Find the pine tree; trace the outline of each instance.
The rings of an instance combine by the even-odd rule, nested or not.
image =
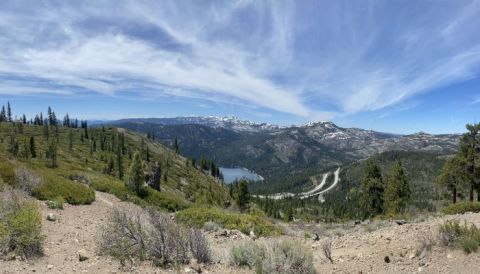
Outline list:
[[[124,176],[123,158],[121,147],[121,145],[120,144],[117,150],[117,160],[118,176],[120,180],[122,180]]]
[[[237,204],[242,210],[246,208],[246,207],[250,201],[250,193],[249,193],[247,181],[242,179],[235,185],[236,191],[235,195],[235,199]]]
[[[451,192],[452,198],[452,203],[457,203],[457,193],[459,189],[463,184],[468,183],[468,177],[465,171],[465,163],[462,158],[457,155],[453,158],[448,160],[443,166],[439,176],[437,177],[436,181],[438,185],[445,187]]]
[[[22,122],[23,124],[27,124],[27,119],[25,114],[23,114],[22,118]]]
[[[30,139],[30,153],[32,157],[32,158],[36,158],[36,152],[35,141],[34,136],[31,136]]]
[[[376,162],[372,160],[368,160],[366,164],[365,172],[364,177],[361,184],[361,196],[360,203],[365,213],[366,217],[371,217],[383,213],[384,209],[384,184],[382,178],[381,171],[379,166]]]
[[[12,114],[11,107],[9,102],[7,102],[7,120],[8,122],[12,122]]]
[[[174,150],[177,155],[179,152],[179,147],[178,140],[179,139],[175,138],[174,143]]]
[[[404,212],[408,204],[410,198],[411,192],[408,180],[403,167],[401,160],[397,160],[388,178],[387,185],[385,191],[385,206],[387,213],[393,215]]]
[[[141,195],[144,191],[144,163],[140,152],[136,152],[133,157],[133,159],[126,176],[126,180],[125,182],[127,186],[137,193],[137,195]]]
[[[57,144],[55,139],[53,137],[50,143],[49,142],[47,153],[47,157],[50,161],[49,163],[49,167],[54,168],[58,167],[57,158]]]
[[[479,132],[480,128],[480,123],[478,124],[467,124],[466,127],[468,132],[463,135],[460,141],[460,145],[459,156],[462,158],[466,165],[466,173],[468,177],[470,183],[469,200],[472,201],[474,200],[474,190],[478,191],[477,192],[477,199],[480,201],[480,147],[480,136]]]
[[[0,113],[0,122],[6,122],[7,120],[6,112],[5,110],[5,106],[3,105],[1,110]]]

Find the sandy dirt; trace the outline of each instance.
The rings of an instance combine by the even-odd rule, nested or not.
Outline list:
[[[275,238],[260,238],[258,242],[265,243],[286,238],[291,238],[302,243],[313,252],[315,267],[319,273],[480,273],[480,253],[466,254],[461,250],[444,247],[437,244],[429,251],[422,254],[416,254],[420,247],[420,240],[424,238],[437,239],[438,225],[449,219],[457,219],[480,225],[480,214],[468,214],[433,218],[422,222],[400,225],[392,223],[371,232],[360,226],[348,228],[337,236],[332,236],[332,247],[333,263],[327,262],[322,251],[322,242],[325,238],[317,242],[303,237],[303,233],[297,231],[296,236],[283,236]],[[109,194],[97,192],[96,200],[92,205],[76,206],[65,205],[65,210],[50,210],[40,201],[43,216],[44,214],[43,232],[46,237],[45,245],[45,256],[36,260],[27,262],[18,260],[0,261],[0,274],[23,273],[186,273],[195,273],[187,266],[183,266],[178,269],[159,269],[146,262],[138,263],[134,269],[126,270],[121,268],[118,262],[110,258],[96,255],[99,228],[105,224],[108,215],[113,208],[122,204],[117,198]],[[253,273],[247,268],[234,268],[229,265],[229,252],[233,245],[252,240],[246,236],[232,237],[218,237],[214,232],[206,234],[213,248],[214,264],[202,267],[203,273]],[[78,252],[83,248],[90,259],[79,262]],[[55,222],[46,221],[47,213],[54,213],[59,219]],[[330,230],[324,233],[334,235]],[[389,262],[384,262],[387,255]]]

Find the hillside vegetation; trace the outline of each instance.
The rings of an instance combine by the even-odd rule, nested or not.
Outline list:
[[[14,123],[2,122],[0,126],[0,176],[4,184],[15,185],[15,172],[20,167],[25,167],[40,179],[40,183],[33,191],[34,196],[42,200],[51,200],[61,195],[69,204],[89,204],[95,199],[94,189],[114,194],[125,200],[130,200],[139,204],[150,204],[169,211],[184,209],[195,203],[214,205],[224,207],[230,205],[230,197],[221,182],[198,169],[188,165],[185,159],[159,144],[151,141],[138,134],[115,128],[75,128],[59,126],[29,125],[18,122]],[[146,164],[145,172],[151,172],[158,165],[160,172],[160,192],[149,187],[145,196],[139,197],[125,186],[123,179],[135,151],[141,151]],[[55,158],[53,167],[52,153]],[[34,139],[33,152],[31,143]]]

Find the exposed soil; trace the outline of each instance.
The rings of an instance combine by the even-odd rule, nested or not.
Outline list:
[[[333,263],[328,262],[323,255],[321,240],[317,242],[304,238],[300,232],[296,236],[283,236],[276,238],[262,238],[256,241],[267,242],[287,238],[292,238],[303,243],[313,251],[315,266],[319,273],[477,273],[480,268],[480,253],[465,254],[462,250],[435,245],[429,252],[417,252],[420,248],[420,241],[424,238],[437,239],[438,225],[449,219],[460,219],[480,226],[480,214],[466,214],[429,219],[423,222],[400,225],[393,223],[369,233],[361,226],[353,227],[346,230],[344,235],[332,236],[332,247]],[[195,273],[189,266],[183,266],[178,269],[162,269],[154,267],[147,262],[138,263],[133,270],[122,269],[119,263],[110,258],[96,255],[99,228],[105,223],[108,215],[114,207],[119,206],[122,202],[110,194],[97,192],[96,200],[92,205],[76,206],[65,205],[65,210],[50,210],[40,201],[43,216],[43,232],[46,237],[45,245],[45,256],[36,260],[28,262],[18,260],[0,261],[0,273],[125,273]],[[213,249],[215,264],[202,267],[203,273],[253,273],[247,268],[234,268],[229,265],[229,252],[232,245],[252,240],[245,236],[229,237],[215,237],[215,233],[207,233]],[[88,256],[88,260],[80,262],[78,252],[82,248]],[[47,213],[53,213],[58,217],[58,221],[52,222],[46,220]]]

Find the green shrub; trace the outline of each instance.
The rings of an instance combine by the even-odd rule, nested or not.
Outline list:
[[[458,243],[461,248],[468,254],[473,253],[471,252],[476,252],[478,249],[479,244],[480,244],[477,238],[473,235],[468,234],[466,235],[462,235],[462,236],[458,238]]]
[[[42,255],[42,246],[44,238],[41,234],[41,227],[42,223],[41,218],[41,214],[36,204],[27,200],[16,192],[12,192],[10,193],[2,193],[0,200],[3,216],[0,220],[0,255],[12,252],[16,255],[26,258],[30,258]]]
[[[469,225],[465,222],[462,226],[458,220],[454,220],[452,221],[447,221],[442,225],[440,226],[439,231],[440,242],[446,246],[456,246],[461,248],[467,253],[476,252],[480,243],[480,229],[473,224]]]
[[[64,200],[63,197],[59,196],[60,197],[57,197],[52,200],[45,201],[48,208],[53,209],[64,209],[63,204],[64,204]]]
[[[261,273],[300,273],[304,274],[317,273],[313,266],[313,257],[312,252],[296,241],[289,240],[285,240],[280,242],[274,242],[269,253],[270,253],[262,263],[262,269]]]
[[[185,210],[183,210],[177,213],[177,219],[182,222],[192,227],[201,228],[206,222],[211,221],[216,223],[227,229],[236,229],[246,234],[249,233],[252,227],[256,235],[261,236],[266,236],[279,234],[280,232],[269,220],[261,216],[257,215],[234,213],[217,208],[205,207],[192,207]]]
[[[241,266],[248,266],[256,271],[256,273],[300,273],[304,274],[317,273],[313,266],[313,255],[309,250],[297,242],[289,240],[283,240],[285,241],[271,243],[267,246],[261,245],[254,243],[245,243],[231,248],[231,261],[234,265]]]
[[[480,202],[462,202],[458,203],[452,204],[442,209],[442,213],[452,215],[455,214],[462,214],[468,212],[472,212],[476,213],[480,212]]]
[[[179,197],[175,196],[174,194],[170,193],[159,192],[149,187],[145,188],[146,193],[143,198],[137,196],[135,192],[127,187],[123,182],[113,180],[103,179],[98,180],[93,180],[91,187],[95,190],[112,194],[124,201],[129,201],[142,206],[153,206],[159,208],[166,209],[172,212],[180,210],[187,208],[189,204]]]
[[[0,176],[4,183],[5,183],[11,186],[15,186],[16,182],[15,175],[15,171],[13,165],[10,164],[6,159],[2,158],[0,158]]]
[[[44,182],[37,188],[32,192],[33,196],[41,200],[53,200],[61,196],[67,203],[74,205],[87,204],[91,204],[95,199],[95,192],[88,187],[82,184],[77,182],[73,182],[66,179],[60,177],[53,180],[49,180]]]

